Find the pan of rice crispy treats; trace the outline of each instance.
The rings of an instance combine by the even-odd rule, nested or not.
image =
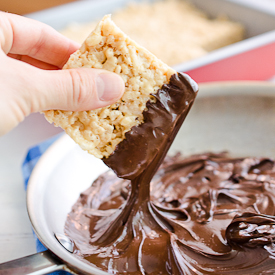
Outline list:
[[[68,37],[82,43],[102,17],[107,14],[112,14],[112,19],[121,29],[135,40],[177,71],[186,72],[197,82],[240,80],[268,80],[275,75],[274,65],[275,61],[275,8],[265,5],[266,0],[261,1],[261,6],[254,1],[240,0],[161,0],[153,1],[101,0],[92,0],[90,1],[78,1],[27,15],[25,16],[47,23]]]

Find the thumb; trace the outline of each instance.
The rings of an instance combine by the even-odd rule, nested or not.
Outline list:
[[[54,71],[46,71],[40,70],[39,75],[33,84],[35,85],[35,92],[31,95],[34,100],[33,111],[43,111],[51,109],[57,109],[75,111],[91,110],[107,106],[117,101],[123,95],[125,84],[121,77],[117,74],[102,70],[87,68],[78,68],[76,69],[70,69]]]
[[[66,70],[53,70],[51,71],[39,69],[25,63],[6,56],[0,52],[0,111],[0,117],[5,118],[0,120],[0,135],[9,131],[31,113],[53,109],[69,110],[73,111],[90,110],[103,107],[111,104],[118,100],[123,94],[125,83],[119,75],[102,70],[87,68],[82,68]]]

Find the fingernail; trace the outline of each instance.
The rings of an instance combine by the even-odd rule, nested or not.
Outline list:
[[[102,101],[110,101],[114,99],[119,98],[119,96],[121,96],[124,89],[124,84],[122,80],[119,76],[112,73],[102,73],[97,76],[97,80],[96,81],[98,98]]]

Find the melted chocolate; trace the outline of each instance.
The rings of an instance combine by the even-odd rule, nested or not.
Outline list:
[[[119,179],[110,171],[100,176],[89,189],[84,192],[69,215],[66,225],[66,232],[75,242],[77,248],[74,252],[79,256],[112,274],[170,274],[275,274],[275,249],[274,245],[275,225],[275,162],[269,159],[247,158],[230,159],[224,154],[213,154],[207,153],[182,159],[180,155],[166,159],[154,177],[151,183],[151,199],[148,205],[149,211],[139,212],[131,222],[122,226],[122,233],[111,245],[99,247],[93,244],[93,236],[98,232],[101,219],[109,224],[115,221],[109,219],[115,213],[126,206],[131,192],[128,180]],[[267,161],[270,165],[266,166]]]
[[[274,161],[263,159],[230,159],[223,155],[205,154],[183,159],[179,156],[167,159],[158,170],[175,136],[192,105],[196,95],[189,81],[181,74],[173,76],[168,84],[157,92],[154,103],[149,102],[144,113],[144,124],[133,128],[126,136],[125,140],[119,144],[112,156],[104,160],[116,173],[120,178],[110,171],[99,177],[87,191],[83,193],[68,216],[65,227],[65,232],[75,243],[75,254],[80,258],[112,274],[233,274],[261,274],[267,270],[275,274],[275,262],[271,256],[273,252],[273,235],[274,226],[271,221],[275,210]]]

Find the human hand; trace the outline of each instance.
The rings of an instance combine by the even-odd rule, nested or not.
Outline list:
[[[79,68],[79,69],[60,70],[67,61],[70,55],[78,49],[80,45],[66,38],[50,27],[40,22],[17,15],[0,12],[0,135],[4,134],[13,128],[27,116],[31,113],[52,109],[70,110],[74,111],[89,110],[103,107],[111,104],[116,101],[122,96],[124,89],[124,83],[118,75],[103,70]]]

